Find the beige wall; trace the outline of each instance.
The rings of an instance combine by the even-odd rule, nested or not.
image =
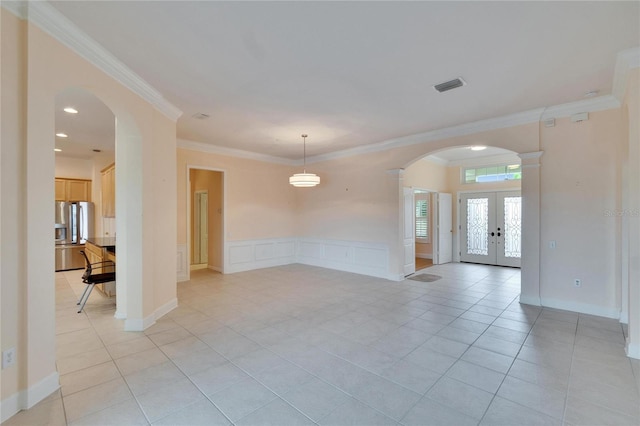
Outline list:
[[[93,180],[93,161],[88,159],[84,159],[65,157],[56,154],[55,159],[55,177],[60,178],[65,178],[86,179]]]
[[[602,310],[601,314],[611,316],[619,311],[619,263],[617,247],[620,239],[619,218],[606,216],[606,211],[619,211],[621,200],[621,171],[623,144],[623,134],[621,109],[591,113],[588,121],[573,123],[567,118],[556,120],[556,126],[542,129],[542,149],[545,153],[542,158],[541,177],[541,297],[546,304],[569,303],[577,309],[587,306],[597,307]],[[582,279],[582,288],[577,289],[572,285],[575,278]],[[548,243],[553,240],[557,242],[557,249],[550,249]]]
[[[193,260],[194,249],[195,199],[194,195],[196,191],[207,191],[208,197],[208,213],[207,217],[208,225],[208,266],[213,269],[221,271],[223,267],[223,178],[222,172],[198,169],[191,169],[190,173],[191,191],[191,215],[190,219],[191,247],[191,264],[197,263]]]
[[[288,177],[294,172],[292,167],[233,157],[199,152],[185,149],[177,149],[177,174],[178,244],[187,244],[187,222],[186,218],[187,188],[187,170],[188,166],[219,170],[224,172],[225,205],[224,214],[227,241],[289,237],[294,236],[297,217],[295,201],[296,189],[288,185]]]
[[[24,112],[26,105],[24,94],[27,82],[26,75],[26,52],[24,48],[26,25],[4,9],[0,8],[1,29],[0,46],[0,188],[0,329],[0,337],[1,351],[15,346],[19,357],[17,365],[0,370],[0,401],[5,400],[27,386],[27,378],[23,370],[25,366],[24,356],[19,355],[26,353],[26,329],[24,321],[24,306],[27,295],[26,280],[26,252],[25,229],[26,177],[22,165],[26,160],[26,119]]]
[[[2,111],[1,172],[2,200],[1,204],[2,350],[17,346],[17,364],[3,370],[0,401],[29,407],[53,390],[57,384],[55,357],[54,253],[51,245],[54,219],[51,212],[54,196],[55,159],[54,152],[55,95],[68,87],[84,87],[104,101],[118,118],[120,129],[118,147],[145,152],[145,156],[126,156],[128,164],[123,164],[124,175],[137,175],[139,179],[126,180],[117,196],[125,214],[125,234],[118,233],[118,286],[123,285],[127,298],[125,305],[118,304],[134,329],[153,322],[156,313],[166,312],[176,300],[176,217],[175,198],[165,196],[176,192],[175,122],[160,113],[156,109],[34,26],[26,24],[1,7]]]

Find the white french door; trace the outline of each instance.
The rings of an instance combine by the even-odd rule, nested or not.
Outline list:
[[[461,226],[461,261],[494,265],[520,267],[521,255],[521,196],[520,191],[506,192],[469,193],[461,196],[460,208]]]

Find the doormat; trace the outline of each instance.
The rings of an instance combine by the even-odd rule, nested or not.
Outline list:
[[[431,274],[421,274],[417,275],[413,275],[407,279],[418,281],[425,282],[433,282],[438,280],[442,278],[442,277],[437,275]]]

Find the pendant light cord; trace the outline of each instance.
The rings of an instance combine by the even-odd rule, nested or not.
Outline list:
[[[303,172],[306,173],[306,137],[309,135],[304,134],[300,136],[304,137],[303,138]]]

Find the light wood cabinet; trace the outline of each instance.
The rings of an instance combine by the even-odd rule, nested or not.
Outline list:
[[[102,217],[112,218],[115,217],[115,163],[101,170],[102,178],[101,176],[102,192]]]
[[[79,201],[91,201],[91,180],[60,178],[55,178],[55,200],[58,201],[72,202]]]

